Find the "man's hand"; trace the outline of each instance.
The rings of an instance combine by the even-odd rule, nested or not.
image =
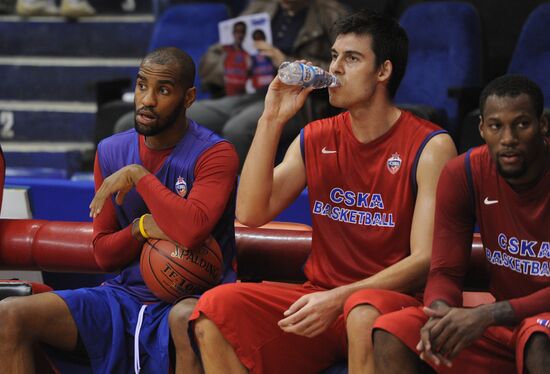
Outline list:
[[[420,329],[420,340],[416,347],[416,348],[420,353],[420,358],[425,361],[430,361],[438,365],[443,364],[450,367],[452,363],[439,353],[434,351],[433,348],[431,332],[433,328],[441,318],[436,316],[431,312],[436,309],[424,308],[424,312],[430,317],[424,326]],[[450,309],[449,306],[441,304],[438,308],[437,311],[443,314],[447,313]]]
[[[277,68],[281,63],[285,61],[286,57],[283,52],[266,41],[259,40],[254,42],[255,47],[261,55],[271,58],[272,64]]]
[[[325,331],[338,317],[342,312],[343,304],[343,300],[336,289],[332,290],[317,292],[302,296],[295,302],[284,313],[285,318],[278,322],[279,327],[285,332],[292,333],[310,338],[318,335]]]
[[[95,218],[101,211],[106,199],[110,197],[111,194],[116,193],[116,202],[119,206],[122,204],[125,196],[137,183],[141,178],[149,173],[142,165],[132,164],[122,168],[105,179],[100,187],[97,191],[92,201],[89,206],[90,210],[90,217]]]
[[[492,317],[483,306],[469,309],[461,308],[451,308],[444,316],[440,311],[426,310],[427,314],[434,312],[434,316],[443,317],[435,325],[432,330],[432,344],[437,351],[450,360],[454,359],[462,350],[468,346],[475,340],[482,336],[487,327],[491,325],[492,321]]]
[[[313,87],[305,88],[295,85],[286,85],[277,77],[275,77],[269,86],[268,91],[266,95],[264,111],[261,117],[271,122],[276,122],[282,124],[286,124],[303,106],[308,96],[314,89]],[[304,63],[306,61],[299,61]]]
[[[430,321],[421,329],[421,340],[417,348],[424,354],[425,358],[431,360],[438,365],[441,361],[449,367],[451,362],[462,350],[468,346],[475,340],[482,336],[487,327],[488,327],[494,322],[489,309],[484,306],[469,309],[461,308],[440,307],[436,309],[424,308],[424,312],[430,317]]]

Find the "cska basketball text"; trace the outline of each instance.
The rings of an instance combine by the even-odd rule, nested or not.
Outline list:
[[[345,208],[340,206],[334,206],[333,204],[343,204],[348,207],[357,208],[385,210],[382,194],[376,193],[371,193],[348,191],[343,190],[342,188],[336,187],[331,190],[330,195],[331,204],[316,200],[313,205],[312,213],[325,216],[335,221],[369,226],[390,227],[395,227],[394,217],[392,213],[380,212],[379,211],[373,212],[362,210]]]
[[[496,250],[492,251],[488,248],[485,249],[488,261],[494,265],[506,267],[516,272],[530,275],[548,277],[550,276],[550,263],[546,259],[550,259],[550,243],[546,241],[541,242],[530,240],[523,240],[500,233],[498,237],[498,243],[501,250]],[[533,259],[518,258],[516,257],[527,257]]]

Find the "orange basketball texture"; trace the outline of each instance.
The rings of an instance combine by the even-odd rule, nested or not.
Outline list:
[[[179,246],[167,240],[155,239],[149,239],[143,246],[140,261],[140,271],[147,287],[160,299],[169,303],[173,303],[186,296],[201,294],[219,283],[222,275],[223,262],[220,246],[211,235],[201,246],[191,249]]]

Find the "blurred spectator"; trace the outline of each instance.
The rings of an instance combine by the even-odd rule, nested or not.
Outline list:
[[[236,22],[233,26],[233,44],[222,46],[225,55],[224,64],[224,81],[226,93],[228,95],[235,95],[245,93],[246,86],[246,82],[248,78],[251,63],[250,56],[243,48],[243,42],[246,35],[247,27],[245,22]]]
[[[275,68],[270,58],[266,56],[261,53],[256,54],[251,56],[251,63],[250,74],[252,81],[252,86],[257,90],[265,89],[269,84],[275,75]],[[253,31],[252,38],[255,42],[266,41],[266,36],[263,30],[259,29]]]
[[[261,55],[270,59],[274,70],[285,60],[305,59],[328,69],[331,44],[330,32],[335,20],[347,13],[346,8],[334,0],[253,0],[242,13],[242,15],[266,12],[270,15],[273,38],[273,46],[262,39],[255,42],[255,46]],[[189,117],[206,127],[216,131],[235,145],[242,165],[255,132],[257,121],[263,110],[264,89],[256,92],[233,95],[225,88],[227,95],[220,98],[198,101],[188,110]],[[223,50],[218,44],[210,47],[200,63],[199,72],[203,88],[216,92],[216,88],[224,87],[224,59]],[[326,97],[313,105],[307,106],[310,113],[299,113],[285,128],[282,139],[283,144],[288,144],[298,134],[301,127],[310,120],[325,115],[328,104]]]
[[[17,0],[15,12],[22,17],[41,16],[54,16],[59,15],[71,18],[86,17],[95,15],[96,13],[95,9],[89,4],[87,0],[61,0],[59,8],[56,4],[55,0]]]

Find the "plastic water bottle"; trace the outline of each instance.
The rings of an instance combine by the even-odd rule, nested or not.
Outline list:
[[[284,83],[288,85],[300,85],[304,87],[314,87],[315,89],[319,89],[327,87],[335,87],[339,85],[338,79],[332,74],[319,67],[296,62],[283,62],[280,66],[278,72],[279,79]]]

